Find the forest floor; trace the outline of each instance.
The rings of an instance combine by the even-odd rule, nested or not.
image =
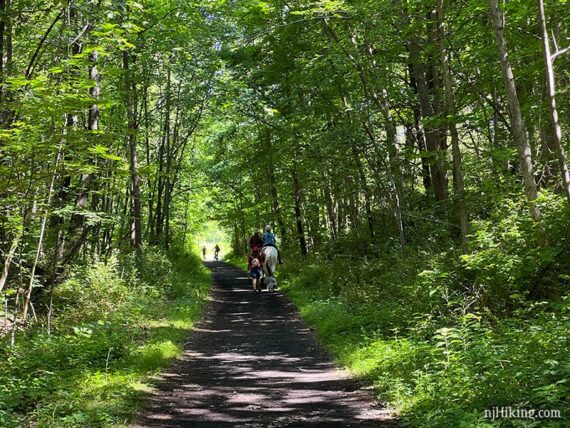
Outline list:
[[[397,426],[397,422],[390,412],[375,400],[373,393],[347,374],[336,368],[330,356],[317,342],[313,333],[301,319],[292,304],[280,292],[252,294],[246,272],[222,262],[208,262],[207,266],[212,270],[214,283],[210,303],[201,322],[197,325],[186,343],[182,358],[162,375],[154,390],[147,399],[142,412],[134,427],[292,427],[339,426],[380,427]]]

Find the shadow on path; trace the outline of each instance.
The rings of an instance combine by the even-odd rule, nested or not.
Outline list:
[[[378,404],[370,391],[361,389],[359,385],[345,373],[336,369],[330,357],[317,343],[310,329],[301,321],[292,305],[279,293],[252,294],[245,272],[222,262],[206,262],[207,266],[212,270],[214,283],[210,304],[203,319],[195,328],[187,342],[183,356],[173,367],[162,376],[134,427],[342,427],[346,426],[375,427],[397,426],[388,411]]]

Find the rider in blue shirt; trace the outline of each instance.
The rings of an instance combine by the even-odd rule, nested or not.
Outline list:
[[[266,246],[271,246],[275,247],[276,245],[275,235],[271,232],[271,228],[268,224],[268,226],[266,226],[265,231],[263,235],[263,245]]]
[[[283,261],[281,258],[280,252],[276,245],[276,241],[275,236],[271,231],[271,227],[272,226],[268,225],[265,227],[265,231],[263,235],[263,243],[264,247],[267,246],[271,246],[277,249],[279,263],[282,265]]]

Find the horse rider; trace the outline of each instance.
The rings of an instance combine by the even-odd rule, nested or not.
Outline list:
[[[260,253],[263,246],[263,238],[260,233],[259,229],[256,228],[253,235],[250,237],[249,241],[250,253],[248,257],[248,269],[251,274],[252,266],[252,262],[254,258],[259,258],[262,262],[261,258]],[[257,253],[257,256],[254,255]]]
[[[249,242],[250,251],[253,252],[256,248],[259,252],[263,246],[264,242],[263,238],[259,230],[259,229],[256,228],[253,235],[250,237]]]
[[[270,246],[276,248],[278,254],[278,258],[279,264],[283,264],[283,260],[282,260],[280,252],[276,244],[276,241],[275,236],[271,231],[272,229],[270,225],[265,226],[265,231],[263,235],[263,246],[265,247]]]

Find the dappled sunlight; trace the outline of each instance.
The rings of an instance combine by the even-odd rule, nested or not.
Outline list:
[[[176,366],[163,376],[154,394],[149,397],[147,411],[137,426],[159,426],[163,427],[186,426],[233,426],[237,423],[271,423],[275,426],[299,426],[305,424],[327,426],[334,424],[367,426],[390,425],[392,421],[389,410],[379,407],[369,391],[364,390],[345,372],[337,369],[326,352],[317,344],[310,329],[301,322],[289,302],[281,295],[244,293],[251,286],[239,276],[240,270],[217,263],[208,263],[217,284],[212,295],[213,306],[188,341],[186,351]]]

